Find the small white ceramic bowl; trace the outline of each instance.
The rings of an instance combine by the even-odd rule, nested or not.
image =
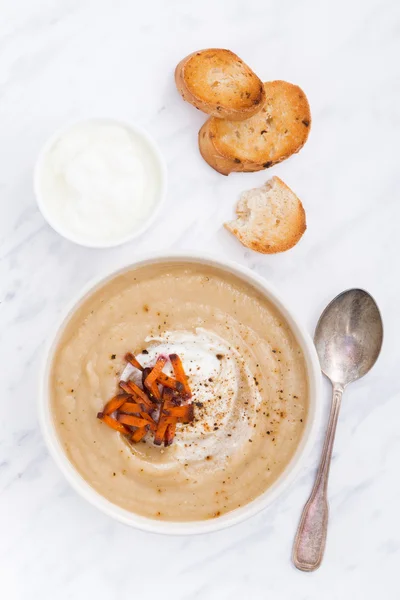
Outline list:
[[[272,503],[288,486],[298,474],[307,455],[315,440],[316,431],[320,421],[320,397],[321,375],[318,359],[312,340],[271,285],[262,278],[246,268],[234,263],[195,253],[186,254],[152,255],[142,258],[109,274],[86,287],[64,313],[55,334],[51,339],[45,355],[39,397],[39,418],[44,438],[49,450],[55,461],[73,488],[94,506],[109,516],[123,523],[149,532],[167,534],[196,534],[216,531],[238,523],[254,515]],[[295,455],[281,476],[263,493],[253,501],[244,506],[211,520],[188,522],[162,521],[144,517],[128,511],[112,503],[97,492],[85,481],[68,459],[57,435],[50,408],[50,383],[49,378],[54,352],[66,325],[72,315],[88,297],[116,276],[133,268],[159,262],[176,262],[189,261],[217,267],[235,275],[259,290],[282,314],[295,336],[304,354],[309,382],[309,410],[304,433]]]
[[[105,118],[95,118],[73,122],[60,129],[47,140],[39,154],[34,170],[33,184],[36,200],[43,217],[55,231],[68,240],[83,246],[94,248],[107,248],[121,245],[138,237],[150,227],[158,215],[166,196],[167,184],[167,170],[165,161],[157,145],[147,132],[135,125],[120,120]],[[134,134],[149,149],[153,159],[154,167],[154,177],[158,178],[159,182],[156,201],[150,214],[137,229],[116,239],[97,242],[77,235],[62,223],[61,219],[55,218],[48,209],[41,188],[41,179],[46,157],[53,146],[63,135],[70,131],[73,127],[86,124],[87,123],[99,123],[117,125],[126,129]]]

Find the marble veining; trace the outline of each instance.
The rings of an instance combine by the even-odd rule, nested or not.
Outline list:
[[[328,2],[284,0],[213,1],[153,0],[141,3],[127,0],[22,0],[0,3],[0,197],[0,354],[1,358],[0,477],[0,596],[8,600],[33,599],[129,598],[149,595],[174,600],[252,599],[309,600],[400,599],[398,576],[400,537],[398,465],[400,460],[399,309],[400,284],[396,260],[400,253],[398,140],[400,133],[400,80],[397,74],[400,49],[400,6],[396,0],[362,0]],[[320,571],[310,574],[299,573],[290,564],[291,547],[302,507],[310,491],[322,440],[322,432],[296,483],[269,509],[239,526],[214,534],[186,538],[151,535],[119,525],[96,511],[72,491],[48,455],[38,429],[36,409],[38,375],[46,339],[64,306],[89,280],[143,252],[169,249],[206,251],[238,261],[273,282],[312,332],[321,310],[334,295],[347,287],[362,286],[372,293],[383,311],[385,338],[382,356],[371,374],[350,388],[344,399],[332,464],[330,486],[331,513],[326,556]],[[54,130],[70,121],[90,116],[121,117],[143,126],[155,137],[168,163],[169,187],[165,208],[150,231],[128,245],[105,251],[80,248],[61,238],[45,224],[34,202],[31,173],[40,146]],[[309,97],[313,118],[311,137],[300,154],[266,172],[223,176],[212,171],[199,157],[196,138],[204,116],[181,100],[174,87],[173,68],[189,51],[212,46],[228,47],[239,53],[264,80],[283,78],[301,85]],[[309,228],[299,246],[279,256],[260,256],[242,247],[221,225],[233,215],[233,206],[242,190],[261,184],[272,174],[280,176],[303,199]],[[325,385],[322,401],[327,419],[329,387]]]

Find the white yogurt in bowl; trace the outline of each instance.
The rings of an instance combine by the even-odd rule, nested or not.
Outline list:
[[[136,237],[150,226],[157,214],[165,195],[166,183],[166,168],[159,150],[146,133],[134,126],[107,119],[93,119],[77,123],[55,134],[45,145],[39,157],[34,173],[34,188],[39,207],[44,217],[57,232],[73,242],[90,247],[109,247],[119,245]]]

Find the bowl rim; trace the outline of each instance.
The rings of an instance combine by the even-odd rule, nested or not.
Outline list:
[[[64,309],[47,341],[43,356],[40,374],[38,404],[38,414],[40,427],[47,447],[53,459],[73,489],[95,507],[108,516],[122,523],[147,532],[174,535],[188,535],[214,532],[224,529],[244,521],[260,512],[275,501],[293,482],[302,469],[316,438],[316,434],[321,421],[322,408],[320,400],[322,376],[316,351],[311,337],[274,287],[261,276],[236,262],[217,257],[212,254],[197,252],[170,252],[144,253],[135,260],[107,270],[105,274],[94,278],[77,293]],[[293,457],[285,469],[274,483],[255,499],[243,506],[213,519],[196,521],[162,521],[139,515],[122,508],[108,500],[87,483],[70,461],[64,451],[53,421],[50,408],[49,377],[55,349],[68,321],[80,305],[97,290],[114,278],[130,270],[150,264],[164,262],[193,262],[216,267],[233,274],[256,288],[281,312],[302,350],[306,364],[309,387],[309,409],[305,431]]]
[[[90,117],[70,121],[59,128],[46,140],[40,150],[35,163],[33,174],[33,186],[35,199],[42,216],[54,231],[66,239],[83,247],[103,249],[117,247],[135,239],[141,235],[152,225],[159,214],[166,200],[168,178],[166,162],[160,149],[152,136],[142,127],[134,123],[117,118],[107,117]],[[157,193],[157,199],[151,212],[138,229],[116,240],[105,242],[86,240],[76,235],[54,218],[48,210],[42,193],[40,179],[45,158],[52,146],[66,133],[76,126],[97,122],[101,123],[118,125],[131,131],[145,142],[154,156],[154,164],[159,173],[160,184]]]

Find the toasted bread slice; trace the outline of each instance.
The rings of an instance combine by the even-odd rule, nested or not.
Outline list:
[[[262,170],[282,161],[300,150],[307,140],[311,123],[311,115],[308,101],[303,91],[297,86],[284,81],[265,82],[266,99],[262,108],[257,114],[242,122],[209,118],[200,130],[199,135],[199,147],[202,155],[209,165],[219,172],[226,175],[234,171],[252,172]]]
[[[299,241],[306,229],[306,218],[304,209],[301,202],[293,192],[282,180],[275,176],[270,179],[264,186],[243,192],[237,206],[236,211],[238,218],[234,221],[225,223],[225,227],[235,235],[244,246],[261,253],[270,254],[282,252],[291,248]]]
[[[176,85],[183,98],[197,108],[208,114],[221,118],[227,118],[233,120],[243,120],[249,118],[260,110],[265,100],[265,93],[263,83],[249,67],[235,54],[229,50],[221,49],[208,49],[193,53],[182,60],[177,66],[175,72]]]

